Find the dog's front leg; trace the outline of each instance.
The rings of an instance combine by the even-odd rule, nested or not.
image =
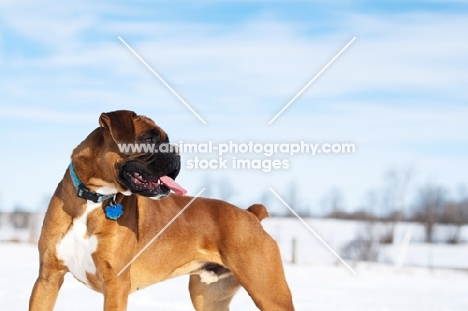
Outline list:
[[[127,309],[128,299],[131,289],[130,273],[128,269],[122,272],[122,274],[118,275],[119,269],[115,268],[116,265],[115,260],[107,260],[101,257],[99,260],[95,260],[98,273],[102,286],[101,290],[104,296],[104,311],[126,311]]]
[[[130,281],[124,281],[115,279],[111,281],[107,281],[104,287],[104,311],[127,311],[128,297],[130,293]]]
[[[57,259],[53,258],[49,261],[41,262],[39,275],[33,288],[29,303],[29,311],[52,311],[55,305],[61,285],[63,284],[64,276],[67,271],[64,267],[60,267],[57,262]]]

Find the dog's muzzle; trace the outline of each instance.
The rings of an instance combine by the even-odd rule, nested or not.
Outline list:
[[[181,166],[180,155],[173,152],[159,152],[151,154],[146,154],[130,157],[122,162],[119,171],[119,178],[121,183],[133,193],[147,197],[151,197],[159,199],[168,196],[171,190],[178,194],[182,195],[186,193],[184,189],[174,181],[179,173]]]

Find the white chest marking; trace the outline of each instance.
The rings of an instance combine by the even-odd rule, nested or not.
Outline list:
[[[96,270],[93,260],[91,256],[96,250],[98,242],[95,235],[87,236],[87,217],[90,212],[97,208],[101,208],[101,203],[95,203],[88,200],[86,210],[80,217],[74,219],[72,226],[57,246],[57,254],[59,259],[63,260],[71,273],[80,281],[88,285],[86,273],[95,274]]]

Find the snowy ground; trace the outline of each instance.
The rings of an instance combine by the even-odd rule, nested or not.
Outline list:
[[[355,276],[342,265],[329,265],[323,264],[304,264],[294,265],[286,264],[286,273],[293,295],[297,310],[379,310],[383,311],[400,310],[468,310],[468,273],[449,270],[430,270],[423,268],[405,268],[396,272],[392,266],[360,264],[354,267],[359,275]],[[38,254],[35,246],[23,244],[0,243],[0,310],[26,310],[30,291],[37,273]],[[193,310],[190,302],[187,288],[188,277],[179,277],[150,287],[130,296],[129,310],[162,310],[166,311],[179,310]],[[68,275],[61,290],[56,310],[101,310],[102,296],[87,288]],[[234,299],[231,310],[257,310],[246,293],[241,290]]]

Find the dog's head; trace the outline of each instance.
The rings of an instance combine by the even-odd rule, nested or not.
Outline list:
[[[121,110],[107,113],[102,113],[99,119],[100,128],[93,132],[85,141],[91,140],[91,144],[86,144],[73,153],[81,154],[81,161],[88,161],[92,157],[95,161],[95,165],[82,165],[94,167],[94,172],[88,172],[88,175],[92,175],[90,183],[97,184],[96,180],[103,180],[105,185],[111,185],[124,194],[137,194],[155,199],[160,199],[168,196],[171,190],[179,194],[184,194],[185,190],[174,181],[180,170],[180,158],[176,146],[170,145],[168,135],[148,117],[138,115],[132,111]]]

